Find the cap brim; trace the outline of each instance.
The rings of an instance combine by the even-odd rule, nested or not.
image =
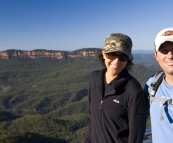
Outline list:
[[[109,51],[105,51],[105,53],[107,53],[118,52],[119,51],[123,53],[129,57],[129,61],[130,60],[132,59],[132,55],[131,54],[128,50],[128,49],[124,47],[120,47],[115,49],[110,48]]]
[[[171,42],[173,42],[173,38],[169,37],[171,38],[167,38],[160,40],[158,44],[157,44],[155,49],[157,50],[155,51],[158,51],[161,45],[162,44],[168,41]]]

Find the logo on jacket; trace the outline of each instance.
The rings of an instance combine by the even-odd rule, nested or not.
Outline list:
[[[119,100],[115,99],[113,101],[117,103],[119,103]]]

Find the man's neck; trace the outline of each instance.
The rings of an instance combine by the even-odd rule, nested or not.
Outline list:
[[[169,85],[173,86],[173,75],[171,75],[165,74],[165,80]]]

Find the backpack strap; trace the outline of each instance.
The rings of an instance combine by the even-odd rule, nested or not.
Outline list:
[[[158,72],[157,72],[153,78],[153,79],[148,89],[149,95],[150,104],[153,102],[151,101],[162,102],[163,102],[163,105],[161,109],[160,116],[160,120],[163,120],[164,119],[163,114],[163,107],[166,103],[167,101],[168,103],[168,100],[164,98],[161,98],[155,97],[155,94],[157,90],[163,79],[164,73],[165,72],[160,71]]]
[[[150,101],[150,105],[151,103],[152,102],[154,98],[150,98],[153,97],[154,97],[157,90],[159,86],[162,81],[164,74],[164,72],[162,71],[158,71],[160,72],[157,72],[153,78],[153,79],[148,89]]]
[[[171,105],[172,104],[173,106],[173,99],[166,99],[162,106],[160,114],[160,120],[162,121],[164,119],[163,114],[163,107],[166,105]]]
[[[166,105],[173,105],[173,99],[167,99],[165,98],[153,97],[151,95],[150,100],[150,101],[163,102],[163,104],[161,108],[160,117],[161,122],[164,118],[163,115],[163,107]]]
[[[156,76],[154,76],[152,81],[148,89],[150,101],[150,104],[153,102],[151,101],[162,102],[163,104],[161,108],[160,117],[161,122],[164,118],[163,115],[163,107],[166,105],[173,105],[173,98],[171,99],[163,98],[155,97],[155,94],[157,90],[163,79],[164,73],[165,72],[160,71],[159,72],[154,75]]]

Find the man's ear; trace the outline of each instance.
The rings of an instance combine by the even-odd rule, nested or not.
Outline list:
[[[154,54],[157,61],[158,61],[157,55],[157,51],[155,50],[154,49]]]

